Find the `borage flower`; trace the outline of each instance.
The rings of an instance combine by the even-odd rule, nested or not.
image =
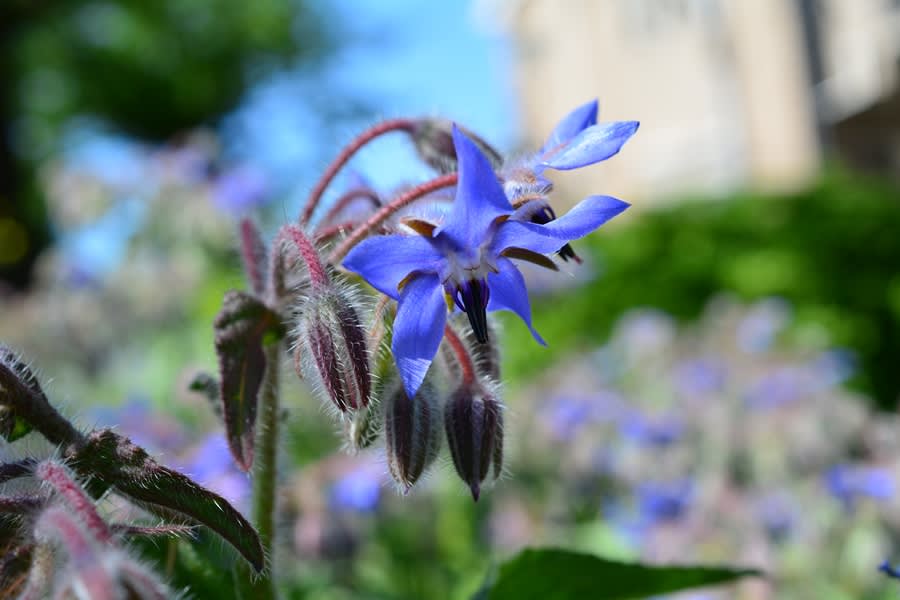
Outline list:
[[[624,210],[629,204],[609,196],[594,196],[586,198],[565,215],[547,224],[539,224],[511,219],[514,210],[488,160],[472,141],[454,127],[453,138],[458,160],[459,176],[455,199],[450,212],[440,226],[413,220],[407,222],[419,235],[385,235],[367,239],[353,249],[343,263],[344,267],[360,275],[378,290],[398,301],[392,344],[392,350],[407,393],[411,398],[415,395],[440,345],[446,322],[448,299],[466,313],[478,342],[487,342],[486,311],[511,310],[523,320],[539,343],[545,344],[532,326],[530,306],[523,277],[510,258],[527,260],[552,268],[556,266],[544,254],[557,251],[564,243],[584,236]]]
[[[598,123],[598,102],[594,100],[574,109],[559,122],[541,148],[534,154],[520,161],[505,165],[500,172],[506,194],[517,210],[514,219],[541,224],[546,224],[556,219],[556,215],[547,198],[553,185],[543,174],[546,168],[558,170],[571,170],[604,161],[618,153],[622,146],[634,135],[640,124],[636,121],[622,121]],[[565,261],[571,258],[577,262],[581,262],[570,245],[565,243],[557,253]]]

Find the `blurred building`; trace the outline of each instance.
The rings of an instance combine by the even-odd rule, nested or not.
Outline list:
[[[572,106],[594,97],[600,98],[601,120],[639,119],[643,127],[619,157],[599,167],[567,176],[568,184],[579,191],[598,188],[633,199],[651,200],[693,193],[719,194],[741,187],[778,191],[804,185],[820,173],[833,151],[856,165],[900,175],[900,0],[651,0],[521,0],[490,5],[514,39],[518,55],[516,80],[531,143],[535,145]]]

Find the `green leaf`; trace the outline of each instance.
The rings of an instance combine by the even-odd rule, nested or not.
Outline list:
[[[222,409],[229,446],[238,465],[247,472],[252,465],[255,425],[259,392],[266,366],[266,360],[262,345],[284,337],[284,329],[279,316],[258,299],[250,294],[233,290],[226,293],[222,307],[214,322],[215,344],[221,375],[221,390]]]
[[[500,567],[497,577],[487,596],[491,600],[524,600],[532,598],[543,600],[582,599],[624,600],[672,593],[689,588],[724,583],[746,576],[760,576],[760,571],[725,567],[679,566],[655,566],[607,560],[596,556],[556,549],[526,549]]]
[[[208,527],[230,543],[259,573],[264,565],[264,554],[258,534],[248,521],[222,497],[202,487],[183,474],[158,464],[144,450],[127,439],[109,430],[95,430],[89,434],[86,443],[69,455],[72,467],[80,474],[91,476],[95,492],[112,485],[118,493],[141,504],[144,508],[170,522],[173,515],[186,516]]]

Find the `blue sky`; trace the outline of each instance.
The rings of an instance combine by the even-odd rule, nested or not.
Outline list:
[[[345,122],[330,134],[305,100],[319,93],[318,101],[332,102],[323,89],[365,98],[381,117],[432,115],[457,120],[503,150],[516,142],[517,108],[512,90],[511,59],[508,41],[477,26],[470,2],[418,2],[411,0],[356,1],[338,0],[328,6],[352,39],[321,73],[289,72],[278,74],[248,90],[243,104],[223,121],[222,130],[228,158],[235,163],[250,163],[268,177],[274,190],[283,190],[276,200],[287,215],[295,213],[314,183],[315,177],[355,134],[374,121]],[[101,272],[113,267],[142,216],[126,201],[122,210],[115,210],[95,224],[66,236],[62,242],[76,263],[95,265]],[[112,177],[133,177],[141,146],[92,126],[87,126],[74,124],[66,143],[66,157]],[[377,188],[386,191],[403,182],[424,180],[431,173],[416,160],[408,141],[401,135],[389,135],[374,142],[351,162],[349,171],[362,175]],[[330,193],[339,192],[343,183],[338,179]]]
[[[504,39],[477,26],[469,2],[416,2],[412,0],[388,0],[377,2],[338,1],[331,5],[334,13],[354,41],[333,60],[323,75],[282,74],[251,91],[243,107],[225,123],[235,156],[253,160],[278,179],[296,176],[299,168],[323,168],[353,134],[372,122],[346,123],[332,143],[316,149],[309,141],[322,139],[323,133],[301,99],[322,89],[337,89],[365,99],[383,117],[437,115],[461,122],[501,148],[508,148],[516,139],[517,112],[511,85],[510,48]],[[401,136],[385,136],[350,164],[378,188],[387,189],[406,180],[423,178],[427,172],[415,162],[407,141]],[[313,184],[306,180],[295,184],[293,201],[298,201]],[[319,85],[324,75],[328,85]]]

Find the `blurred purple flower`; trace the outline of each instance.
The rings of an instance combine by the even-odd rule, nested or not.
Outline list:
[[[745,403],[748,408],[763,409],[772,409],[795,401],[814,390],[814,383],[808,371],[794,366],[785,366],[779,368],[756,381],[746,393],[744,397]]]
[[[788,323],[790,315],[790,307],[786,300],[778,298],[769,298],[753,305],[738,325],[737,332],[737,343],[739,348],[749,353],[756,353],[763,352],[769,349],[778,335]]]
[[[153,454],[175,454],[182,450],[188,438],[183,427],[177,420],[166,414],[151,410],[150,402],[144,397],[134,396],[118,407],[99,407],[91,410],[91,415],[97,426],[115,428],[118,432]]]
[[[683,396],[690,397],[702,396],[716,393],[724,390],[726,379],[726,366],[722,361],[710,358],[696,358],[682,361],[674,368],[674,379],[676,388]]]
[[[782,541],[789,535],[794,527],[798,517],[797,504],[790,498],[781,493],[776,492],[767,494],[756,503],[755,513],[766,532],[773,541]]]
[[[216,432],[207,435],[187,456],[186,460],[181,460],[178,469],[202,485],[214,491],[235,504],[238,509],[244,511],[247,507],[250,494],[250,482],[246,474],[240,471],[233,460],[226,438],[221,432]]]
[[[335,510],[365,513],[376,511],[380,501],[382,492],[382,480],[380,470],[373,464],[363,464],[356,466],[351,470],[340,477],[332,484],[330,492],[330,504]]]
[[[890,499],[894,495],[895,489],[895,479],[892,473],[886,469],[878,467],[860,466],[842,464],[831,467],[824,475],[824,482],[829,492],[836,498],[849,510],[853,508],[857,500],[865,497],[881,501]]]
[[[581,428],[587,425],[596,423],[611,422],[618,418],[622,411],[623,402],[618,394],[602,391],[589,396],[580,396],[568,394],[561,394],[555,395],[545,402],[541,410],[542,423],[545,423],[554,439],[561,441],[573,438]]]
[[[687,512],[694,495],[694,485],[690,478],[667,482],[643,482],[638,485],[636,491],[639,514],[643,522],[648,525],[680,520]]]
[[[682,421],[673,415],[648,416],[636,411],[632,411],[621,419],[619,423],[619,433],[625,438],[644,446],[666,448],[680,439],[684,430],[684,425]]]
[[[821,353],[817,358],[812,361],[810,367],[816,379],[822,386],[827,388],[842,384],[853,376],[857,367],[856,355],[851,351],[846,349],[832,349]]]
[[[223,173],[214,181],[212,192],[214,205],[220,210],[236,217],[244,214],[248,211],[266,202],[269,189],[264,176],[258,169],[245,165],[234,168]]]

